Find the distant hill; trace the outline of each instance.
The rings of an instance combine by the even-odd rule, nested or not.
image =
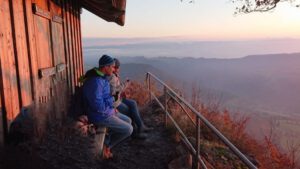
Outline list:
[[[166,79],[171,78],[164,72],[152,66],[147,64],[137,63],[124,63],[126,64],[121,64],[121,76],[124,80],[127,78],[139,81],[141,81],[145,80],[145,74],[148,72],[154,73],[156,75],[162,78],[168,80]]]
[[[193,58],[169,58],[165,57],[155,58],[135,57],[127,58],[123,58],[123,62],[140,63],[146,63],[165,72],[173,75],[178,79],[191,85],[194,83],[199,84],[201,88],[209,88],[218,92],[222,92],[226,95],[230,94],[234,104],[238,97],[239,103],[242,99],[249,105],[248,108],[252,109],[254,104],[258,109],[263,109],[292,114],[299,114],[300,110],[300,104],[298,104],[300,97],[300,53],[295,53],[293,54],[281,54],[259,55],[254,55],[236,59],[205,59],[201,58],[197,59]],[[232,105],[229,100],[225,100],[227,103]]]
[[[83,43],[84,49],[91,51],[110,54],[117,57],[130,56],[134,56],[157,57],[161,56],[166,57],[174,57],[183,58],[187,57],[204,58],[238,58],[249,55],[256,54],[283,53],[290,53],[299,52],[300,39],[267,39],[249,40],[207,41],[192,39],[186,39],[177,37],[163,37],[161,38],[84,38]]]
[[[148,72],[150,72],[158,76],[166,81],[168,81],[176,78],[174,78],[166,72],[162,71],[159,69],[148,64],[142,63],[124,63],[123,64],[122,59],[120,59],[121,61],[120,73],[122,80],[125,80],[127,78],[133,80],[140,81],[140,82],[145,80],[145,74]],[[85,72],[90,69],[94,67],[97,67],[98,62],[93,59],[92,60],[86,59],[84,68],[85,70]]]
[[[234,59],[176,58],[161,57],[155,58],[136,57],[122,58],[123,62],[138,63],[146,63],[164,72],[171,74],[177,78],[175,85],[186,84],[182,87],[185,93],[191,92],[193,86],[199,86],[203,101],[213,99],[219,99],[222,107],[229,109],[233,112],[239,112],[251,117],[251,121],[247,126],[250,132],[261,138],[265,135],[269,134],[269,130],[272,125],[276,128],[277,141],[284,147],[288,139],[293,139],[298,143],[300,140],[300,130],[298,121],[300,120],[300,53],[287,54],[283,53],[281,54],[257,55],[253,55],[242,58]]]
[[[208,102],[212,99],[219,99],[221,108],[226,108],[233,112],[239,112],[251,118],[250,122],[247,127],[250,132],[260,138],[270,133],[269,130],[271,126],[276,128],[275,132],[277,136],[277,140],[282,147],[286,147],[287,140],[293,139],[296,142],[300,142],[300,79],[300,53],[282,53],[278,54],[256,55],[250,55],[242,58],[226,59],[217,59],[195,58],[188,57],[184,58],[168,57],[161,57],[149,58],[140,56],[138,57],[119,57],[122,63],[122,78],[128,77],[132,79],[143,79],[146,72],[150,71],[165,81],[171,81],[172,85],[182,89],[185,95],[189,97],[192,90],[195,87],[200,89],[201,98],[203,102]],[[98,63],[94,60],[86,63]],[[92,57],[86,60],[93,60]]]
[[[253,55],[242,58],[232,59],[177,58],[173,57],[158,57],[154,58],[138,57],[119,57],[122,63],[122,77],[128,77],[134,79],[143,79],[144,74],[148,71],[152,72],[166,81],[176,81],[177,85],[185,86],[185,92],[191,92],[191,86],[197,84],[204,94],[209,90],[210,94],[216,93],[216,95],[222,96],[223,102],[226,106],[234,107],[236,110],[251,111],[271,112],[280,115],[296,115],[300,116],[300,53],[286,54],[280,54],[258,55]],[[96,57],[93,59],[86,59],[86,67],[94,67],[90,65],[97,63]]]

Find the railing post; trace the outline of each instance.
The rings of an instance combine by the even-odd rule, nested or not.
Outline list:
[[[167,114],[168,109],[167,108],[167,89],[165,85],[164,87],[164,101],[165,115],[165,120],[164,118],[165,122],[165,123],[166,128],[168,124],[167,119],[168,119]]]
[[[147,73],[148,86],[149,96],[149,102],[150,104],[152,100],[151,91],[151,83],[150,79],[151,77],[149,73]]]
[[[200,154],[200,119],[197,115],[196,117],[196,141],[195,146],[196,154],[197,155],[193,156],[192,163],[192,169],[199,169],[199,165],[200,161],[199,162],[198,158]]]
[[[196,116],[196,125],[195,123],[196,129],[196,142],[193,146],[191,143],[186,137],[186,136],[177,124],[176,121],[170,116],[169,118],[166,113],[166,119],[170,119],[170,121],[174,124],[176,128],[180,133],[183,136],[184,140],[192,150],[191,152],[192,154],[192,168],[195,169],[195,168],[199,169],[199,165],[201,165],[201,168],[206,169],[208,169],[207,168],[204,162],[200,157],[200,124],[200,120],[205,125],[227,146],[232,150],[234,154],[236,154],[239,158],[248,168],[253,169],[257,169],[257,168],[252,162],[248,160],[246,156],[239,151],[221,132],[217,129],[202,115],[186,101],[175,92],[171,88],[158,78],[154,75],[148,72],[147,75],[146,83],[148,83],[149,97],[149,98],[152,103],[151,81],[151,75],[153,78],[153,80],[155,80],[164,86],[164,95],[168,94],[169,96],[173,98],[173,95],[179,99],[180,103],[177,101],[179,104],[182,103],[188,107]],[[165,106],[160,102],[156,96],[153,96],[161,108],[167,111],[167,106],[166,97],[165,100]]]
[[[197,116],[196,120],[197,118],[196,122],[197,126],[196,124],[197,127],[196,132],[197,132],[196,136],[197,134],[196,141],[196,162],[197,160],[196,164],[196,168],[199,169],[199,164],[198,157],[200,157],[200,130],[201,132],[200,127],[200,118]]]

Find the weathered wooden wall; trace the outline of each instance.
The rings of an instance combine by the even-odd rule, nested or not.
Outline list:
[[[71,97],[75,91],[75,87],[79,85],[78,78],[83,74],[83,64],[81,44],[80,15],[80,8],[78,0],[0,0],[0,76],[1,104],[6,110],[5,120],[8,126],[12,122],[19,113],[22,107],[30,107],[30,111],[35,120],[36,132],[37,135],[41,134],[46,125],[49,120],[61,119],[67,113]],[[0,133],[3,126],[1,122]]]

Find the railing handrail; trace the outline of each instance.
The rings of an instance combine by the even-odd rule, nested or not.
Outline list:
[[[166,88],[192,111],[208,128],[212,130],[214,134],[216,134],[218,138],[234,152],[234,154],[238,156],[238,157],[248,168],[253,169],[257,169],[257,168],[244,154],[240,152],[240,150],[233,145],[220,131],[216,128],[202,115],[192,106],[183,98],[180,96],[172,89],[155,75],[149,72],[146,73],[146,78],[149,78],[149,83],[147,84],[150,85],[150,77],[152,77],[162,85]],[[151,96],[151,91],[150,86],[148,86],[148,88]],[[159,100],[157,99],[155,100],[159,102]]]

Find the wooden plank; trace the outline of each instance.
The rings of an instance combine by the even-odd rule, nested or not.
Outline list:
[[[122,26],[124,25],[125,19],[125,13],[126,1],[113,5],[111,2],[106,4],[100,5],[99,1],[96,2],[91,0],[87,0],[89,1],[84,1],[82,4],[82,6],[91,12],[95,14],[105,20],[109,22],[114,22]],[[109,2],[108,0],[107,2]],[[124,11],[123,9],[124,7]],[[119,5],[121,6],[118,6]]]
[[[55,22],[51,22],[52,39],[53,53],[53,57],[54,65],[59,65],[57,64],[65,63],[65,56],[64,49],[65,49],[63,37],[63,26],[61,23]],[[58,6],[53,2],[50,3],[50,7],[51,13],[55,16],[60,16],[62,15],[62,11],[60,6]],[[60,81],[66,78],[64,73],[60,73],[56,75],[56,79],[60,79],[58,80]]]
[[[37,40],[36,47],[37,53],[39,57],[37,57],[38,63],[38,67],[41,68],[45,68],[52,67],[53,63],[52,58],[52,51],[51,40],[49,20],[36,16],[34,17],[35,23],[35,31]],[[40,2],[42,1],[37,1]]]
[[[51,15],[49,11],[44,10],[37,5],[38,4],[33,3],[32,5],[33,13],[36,15],[43,17],[47,19],[51,19]]]
[[[65,70],[66,66],[63,62],[62,64],[60,64],[56,65],[56,71],[57,73],[61,72]]]
[[[39,69],[39,77],[42,78],[51,76],[56,74],[56,67],[52,67],[48,68],[45,68]]]
[[[19,111],[19,106],[20,108],[19,102],[18,85],[15,64],[16,66],[14,51],[14,46],[12,33],[11,20],[12,18],[10,14],[11,10],[8,0],[0,0],[0,14],[1,18],[0,31],[0,58],[1,64],[0,62],[2,82],[3,98],[3,103],[6,108],[7,114],[7,119],[9,123],[15,118]]]
[[[61,2],[62,4],[61,0],[51,0],[53,1],[49,1],[51,2],[51,6],[52,20],[54,22],[62,24],[63,21],[62,16],[62,6]]]
[[[101,126],[96,129],[96,135],[94,137],[94,142],[93,146],[94,149],[93,153],[95,158],[97,159],[102,158],[102,154],[104,143],[105,137],[107,130],[107,128],[103,126]]]
[[[68,101],[67,96],[67,86],[65,68],[65,53],[64,51],[65,47],[63,37],[63,26],[61,23],[53,22],[51,23],[52,29],[52,35],[54,64],[56,65],[56,82],[54,88],[54,95],[56,102],[54,106],[55,107],[56,117],[61,118],[66,114],[67,110]],[[51,2],[50,10],[53,15],[60,16],[62,15],[62,10],[60,6],[53,2]]]
[[[72,38],[71,43],[72,41],[71,46],[72,48],[71,49],[73,54],[72,57],[72,63],[70,64],[74,65],[71,67],[73,68],[72,72],[73,72],[72,76],[74,77],[73,79],[74,87],[77,86],[77,79],[78,75],[76,69],[77,71],[77,63],[76,56],[77,58],[76,48],[75,33],[76,29],[75,31],[74,22],[75,22],[74,15],[74,1],[71,1],[70,6],[70,20],[71,36],[71,40]]]
[[[77,45],[78,53],[78,59],[79,67],[77,71],[78,71],[79,76],[78,79],[81,75],[82,77],[83,71],[83,60],[82,56],[83,57],[82,53],[81,38],[82,38],[81,35],[80,14],[80,5],[78,1],[77,2],[76,7],[76,11],[77,25],[76,23],[77,31],[77,41],[78,47]],[[81,85],[80,83],[79,85]]]
[[[34,22],[36,38],[36,44],[38,69],[49,68],[53,67],[52,47],[51,34],[50,20],[34,15]],[[38,100],[38,109],[36,115],[38,119],[39,128],[38,129],[38,133],[42,134],[46,125],[47,119],[49,120],[49,116],[53,111],[53,98],[52,77],[47,78],[43,78],[38,80],[38,86],[37,90]],[[49,11],[49,5],[47,0],[36,0],[37,5],[43,9]]]
[[[64,21],[63,24],[63,35],[65,50],[64,48],[65,54],[66,66],[69,66],[66,69],[66,74],[68,89],[68,95],[70,95],[72,86],[71,83],[71,76],[69,68],[70,58],[69,46],[68,35],[68,30],[67,13],[66,4],[66,0],[64,0],[62,3],[62,16]]]
[[[25,0],[24,3],[26,26],[25,28],[26,32],[27,45],[28,51],[30,71],[31,82],[32,90],[32,98],[35,102],[37,98],[37,91],[36,93],[38,86],[37,88],[38,76],[38,69],[37,56],[35,46],[36,48],[36,41],[34,29],[34,23],[32,9],[32,5],[31,1]]]
[[[41,78],[37,79],[36,98],[36,102],[35,115],[37,120],[37,124],[36,133],[38,136],[42,136],[45,130],[44,130],[46,126],[48,121],[52,119],[51,115],[55,115],[54,110],[54,100],[53,95],[54,97],[53,86],[53,77],[50,76],[49,78]],[[36,15],[34,15],[33,20],[34,29],[36,45],[35,48],[36,49],[37,69],[41,69],[54,67],[53,61],[52,42],[51,29],[50,20]],[[48,0],[33,0],[41,9],[45,10],[50,11],[49,2]]]
[[[13,9],[13,13],[14,37],[15,46],[16,50],[15,51],[17,67],[17,73],[19,81],[19,87],[21,103],[21,107],[29,106],[32,102],[32,93],[30,77],[29,56],[25,28],[25,18],[24,14],[25,14],[22,1],[17,0],[19,1],[13,1],[12,5]]]
[[[72,57],[73,63],[73,69],[74,75],[73,73],[74,79],[74,83],[76,87],[78,85],[78,81],[77,80],[78,75],[77,68],[78,70],[77,63],[77,52],[76,47],[77,49],[76,42],[76,31],[75,24],[74,7],[74,1],[71,1],[71,29],[72,41],[73,59]]]
[[[77,22],[76,21],[77,33],[77,42],[78,58],[78,76],[79,74],[78,78],[79,80],[79,78],[82,74],[82,63],[83,65],[82,61],[81,46],[80,41],[81,43],[80,26],[80,6],[79,1],[75,1],[77,2],[76,5],[76,16],[75,14],[76,18]],[[78,85],[81,85],[79,82]]]
[[[67,91],[68,95],[67,95],[68,102],[69,104],[72,97],[71,97],[74,92],[75,94],[75,86],[73,82],[73,79],[71,67],[71,55],[72,57],[71,45],[70,36],[71,38],[70,31],[70,23],[69,14],[70,16],[69,7],[69,2],[66,0],[63,1],[64,7],[63,6],[64,20],[64,31],[66,48],[65,49],[66,57],[65,55],[67,68],[66,71],[67,81],[68,87],[66,91]],[[70,107],[65,108],[68,110],[69,108]],[[67,104],[66,106],[68,106]]]
[[[63,20],[61,16],[57,15],[53,15],[52,17],[52,21],[55,22],[62,24]]]
[[[79,11],[78,8],[78,1],[74,1],[73,4],[74,8],[73,6],[74,23],[74,37],[76,57],[75,60],[76,58],[76,70],[75,68],[76,74],[76,85],[79,86],[79,80],[78,80],[80,76],[80,62],[79,45],[79,36],[78,38],[79,34],[78,32],[79,30],[78,23],[79,21],[77,15]]]
[[[69,50],[70,56],[70,62],[68,63],[71,77],[72,93],[73,95],[75,92],[75,78],[74,73],[75,75],[74,70],[74,52],[72,42],[73,42],[72,35],[72,19],[71,14],[72,16],[71,7],[71,3],[70,1],[72,0],[67,0],[67,17],[68,33]]]
[[[81,65],[81,75],[85,74],[84,73],[84,64],[83,53],[82,49],[83,51],[82,42],[82,38],[81,23],[81,17],[80,19],[81,15],[81,7],[80,10],[79,8],[80,12],[78,16],[79,18],[79,22],[80,20],[79,24],[79,28],[80,38],[80,43],[79,41],[80,45],[80,49],[81,61],[82,64]]]

